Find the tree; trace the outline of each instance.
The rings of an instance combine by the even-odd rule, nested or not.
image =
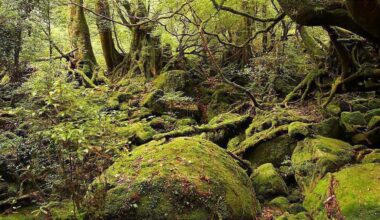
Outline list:
[[[110,18],[110,8],[109,4],[107,0],[98,0],[96,3],[96,7],[95,12],[102,16],[97,16],[97,21],[96,21],[99,33],[104,58],[109,72],[113,71],[123,60],[123,55],[118,52],[115,46],[112,31],[112,22],[103,18],[104,17]]]
[[[83,6],[83,0],[73,0],[69,6],[69,35],[71,43],[72,48],[77,49],[74,53],[74,57],[72,69],[76,69],[84,72],[87,76],[91,78],[92,73],[97,65],[96,59],[93,50],[91,43],[90,31],[85,17]]]

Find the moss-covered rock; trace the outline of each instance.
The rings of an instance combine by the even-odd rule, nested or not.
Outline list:
[[[354,156],[354,152],[353,147],[349,144],[340,140],[318,136],[314,138],[307,138],[303,141],[298,142],[291,159],[293,167],[295,170],[295,177],[299,186],[305,191],[312,189],[316,182],[328,172],[333,172],[352,161]]]
[[[239,146],[237,152],[240,155],[245,159],[250,161],[254,167],[258,166],[265,163],[271,163],[278,168],[283,162],[291,157],[292,153],[296,146],[297,141],[287,135],[287,125],[276,128],[267,130],[258,133],[242,142]]]
[[[374,109],[367,112],[366,111],[365,117],[366,121],[370,121],[374,116],[380,116],[380,108],[378,109]]]
[[[263,200],[275,197],[275,196],[286,195],[288,194],[288,189],[286,184],[282,178],[272,164],[268,163],[260,166],[256,169],[254,171],[251,177],[254,188],[258,198],[261,200]]]
[[[138,144],[137,145],[145,143],[151,139],[157,133],[148,123],[144,122],[138,122],[129,125],[125,127],[120,127],[115,131],[119,136],[127,138],[128,140],[134,144]]]
[[[304,205],[305,207],[314,219],[326,220],[331,218],[328,217],[328,212],[325,207],[330,204],[326,202],[333,193],[334,197],[329,201],[337,204],[344,219],[351,220],[369,220],[380,219],[380,186],[379,182],[380,164],[369,163],[371,164],[354,165],[335,173],[326,175],[322,180],[320,180],[312,192],[306,194]],[[329,213],[337,211],[335,206],[329,206],[334,209]]]
[[[282,210],[283,211],[285,211],[289,209],[290,205],[290,203],[286,197],[280,196],[281,197],[277,197],[273,199],[268,203],[270,206],[274,206]]]
[[[232,104],[233,104],[239,100],[242,96],[236,92],[236,91],[233,87],[223,85],[221,88],[217,88],[213,93],[211,96],[211,100],[208,102],[207,111],[207,119],[211,119],[220,114],[228,112],[231,108]]]
[[[311,218],[310,218],[308,213],[306,212],[299,212],[301,213],[293,214],[285,213],[285,214],[275,219],[278,220],[311,220]]]
[[[375,116],[373,117],[372,117],[368,124],[368,129],[370,130],[375,128],[376,127],[380,126],[380,116]]]
[[[340,120],[342,126],[345,130],[345,131],[349,133],[353,133],[357,132],[357,129],[368,126],[367,125],[367,122],[364,114],[358,111],[354,112],[342,112]]]
[[[141,146],[121,157],[93,184],[94,189],[101,186],[101,179],[107,176],[107,181],[110,186],[105,200],[104,210],[98,213],[98,217],[109,219],[208,219],[216,218],[227,219],[253,219],[258,212],[258,203],[255,197],[251,181],[245,172],[229,154],[215,144],[205,140],[193,138],[176,138],[168,143],[156,142]]]
[[[171,71],[163,72],[155,79],[153,83],[156,88],[162,90],[166,92],[180,91],[184,91],[188,90],[188,93],[192,87],[193,88],[194,83],[195,85],[194,77],[191,77],[190,73],[186,71],[182,70],[173,70]]]
[[[315,124],[313,127],[314,132],[318,135],[327,137],[331,138],[335,138],[338,139],[343,137],[344,136],[344,132],[342,127],[340,125],[340,119],[337,117],[332,117]]]
[[[310,128],[310,124],[309,124],[302,122],[292,122],[288,127],[288,133],[290,137],[297,139],[302,139],[306,137],[311,133]]]
[[[362,158],[362,163],[380,163],[380,149],[375,149],[377,150],[371,150],[373,151],[366,155],[365,155],[363,159]]]

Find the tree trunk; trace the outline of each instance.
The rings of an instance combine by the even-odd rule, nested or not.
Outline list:
[[[103,52],[103,56],[104,56],[108,71],[111,72],[118,65],[123,61],[123,55],[120,54],[116,49],[113,38],[112,33],[112,25],[110,21],[103,19],[102,18],[98,16],[96,21],[99,33],[102,48]],[[96,13],[97,13],[105,17],[110,17],[110,13],[109,4],[107,0],[98,0],[96,3]]]
[[[129,24],[134,25],[130,28],[132,39],[131,38],[130,52],[125,57],[122,63],[114,70],[113,77],[115,81],[126,76],[131,76],[142,75],[147,78],[151,78],[159,74],[159,73],[162,68],[161,64],[166,62],[160,61],[162,54],[162,49],[159,37],[153,36],[153,31],[155,27],[155,23],[146,23],[139,25],[138,24],[146,20],[149,14],[145,4],[142,0],[137,0],[137,4],[131,5],[128,1],[124,1],[123,5],[129,19]],[[121,20],[126,20],[125,18]]]
[[[374,42],[380,45],[380,28],[378,24],[380,11],[380,3],[376,0],[336,0],[324,1],[304,0],[300,2],[300,0],[278,0],[279,4],[283,8],[284,12],[296,22],[301,25],[310,26],[337,26],[350,31]]]
[[[74,59],[72,68],[77,69],[81,69],[87,76],[91,78],[93,70],[97,64],[95,56],[92,48],[89,28],[87,24],[83,8],[77,5],[83,5],[83,0],[73,0],[71,1],[76,4],[70,4],[69,9],[69,35],[71,43],[72,48],[78,49],[74,55]]]

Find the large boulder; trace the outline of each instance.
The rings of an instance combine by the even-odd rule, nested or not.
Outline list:
[[[304,203],[305,207],[313,217],[313,219],[323,220],[327,219],[366,220],[371,220],[380,219],[380,181],[379,177],[380,171],[380,164],[371,163],[352,166],[335,173],[326,175],[323,179],[319,181],[314,190],[306,195]]]
[[[316,138],[307,138],[303,141],[298,142],[297,146],[294,151],[291,159],[293,167],[295,171],[295,177],[298,184],[302,189],[306,191],[313,187],[315,182],[324,176],[328,172],[333,172],[352,161],[354,156],[354,152],[353,147],[349,144],[340,140],[319,136],[314,137]]]
[[[188,93],[192,93],[191,89],[192,89],[197,82],[196,77],[192,76],[191,73],[183,70],[171,70],[173,71],[169,71],[161,73],[160,74],[153,82],[154,86],[158,89],[160,89],[166,92],[183,91]]]
[[[286,184],[280,175],[272,164],[268,163],[260,166],[256,169],[254,171],[251,177],[254,188],[257,195],[260,200],[266,200],[270,198],[274,198],[276,196],[283,195],[287,195],[288,193],[288,189]]]
[[[140,146],[131,152],[119,158],[92,186],[95,193],[88,196],[89,201],[96,201],[97,192],[102,192],[102,180],[106,177],[108,186],[102,212],[96,208],[90,209],[89,214],[99,218],[110,219],[210,219],[214,218],[227,219],[253,219],[258,212],[259,204],[255,197],[254,191],[250,180],[246,173],[231,156],[218,146],[209,141],[195,138],[176,138],[167,143],[155,142]]]

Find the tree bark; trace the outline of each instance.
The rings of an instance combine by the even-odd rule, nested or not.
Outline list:
[[[81,69],[85,72],[87,76],[91,77],[95,67],[97,64],[96,60],[91,43],[90,31],[86,20],[83,7],[77,5],[83,5],[83,0],[72,0],[74,4],[69,4],[69,35],[71,43],[72,48],[76,48],[78,49],[74,54],[74,60],[72,68],[77,69]]]
[[[113,39],[112,30],[112,25],[110,21],[103,19],[99,16],[98,16],[96,21],[99,33],[99,35],[103,52],[103,56],[104,56],[108,71],[111,72],[118,65],[123,61],[123,55],[120,54],[117,50]],[[96,3],[96,7],[95,12],[105,17],[110,17],[110,13],[109,4],[107,0],[98,0]]]
[[[377,23],[379,16],[379,0],[328,0],[323,1],[305,0],[278,0],[279,4],[283,8],[284,12],[296,22],[301,25],[310,26],[336,26],[350,31],[374,42],[380,44],[380,28]]]

